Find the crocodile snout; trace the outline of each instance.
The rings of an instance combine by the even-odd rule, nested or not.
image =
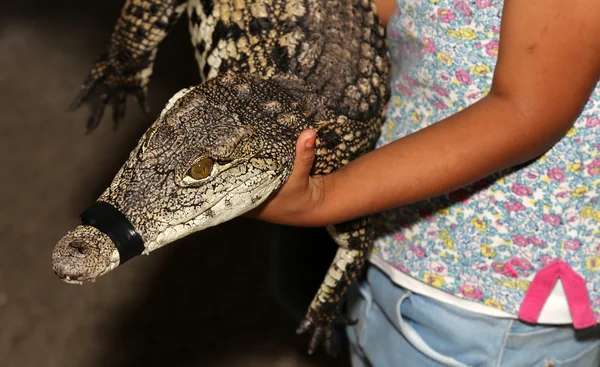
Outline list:
[[[119,262],[118,252],[109,237],[95,228],[90,226],[80,225],[74,231],[70,232],[58,242],[52,254],[53,268],[54,273],[62,280],[68,283],[80,284],[87,281],[92,281],[103,274],[117,266]]]

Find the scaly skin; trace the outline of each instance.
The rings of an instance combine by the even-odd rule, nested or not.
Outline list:
[[[177,93],[142,139],[112,183],[99,199],[113,205],[129,219],[143,238],[147,253],[189,234],[234,218],[260,205],[287,180],[293,165],[295,143],[300,132],[307,128],[317,129],[315,174],[330,173],[372,149],[380,131],[387,99],[389,63],[384,29],[377,18],[375,6],[368,0],[212,0],[169,1],[165,0],[128,0],[105,52],[93,69],[75,103],[89,103],[91,110],[87,128],[96,128],[106,104],[113,104],[116,119],[121,117],[126,93],[144,96],[157,46],[183,11],[187,9],[190,32],[201,74],[208,81]],[[340,311],[348,286],[358,277],[371,247],[373,232],[367,217],[327,228],[341,247],[297,332],[313,332],[308,351],[312,353],[323,339],[329,350],[332,325],[350,323]],[[91,227],[82,225],[66,235],[57,245],[53,254],[54,271],[66,281],[78,283],[94,279],[119,266],[119,253],[109,238]],[[208,157],[213,164],[210,175],[202,180],[191,177],[190,167]]]

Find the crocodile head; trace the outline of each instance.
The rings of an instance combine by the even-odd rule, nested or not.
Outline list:
[[[225,222],[258,206],[283,184],[292,170],[296,139],[303,129],[321,124],[326,117],[322,102],[292,77],[280,77],[265,79],[245,75],[225,74],[198,86],[183,90],[173,96],[156,121],[144,135],[110,185],[98,200],[109,203],[126,217],[144,241],[145,254],[194,232]],[[90,225],[80,225],[59,241],[53,252],[53,267],[56,274],[65,281],[79,283],[94,279],[115,268],[122,262],[118,251],[111,238]]]

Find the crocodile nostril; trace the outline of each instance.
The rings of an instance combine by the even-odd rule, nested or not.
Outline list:
[[[77,249],[80,254],[84,254],[87,252],[85,246],[85,244],[79,241],[73,241],[69,243],[70,248],[71,247]]]

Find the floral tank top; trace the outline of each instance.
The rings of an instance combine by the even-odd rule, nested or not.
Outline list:
[[[452,193],[382,213],[374,217],[378,236],[370,260],[385,270],[399,284],[425,292],[434,288],[442,291],[434,294],[454,297],[494,314],[493,309],[533,322],[538,322],[542,307],[560,279],[572,321],[578,327],[588,327],[600,319],[600,98],[599,83],[579,118],[560,142],[540,158],[528,164],[501,172]],[[489,92],[497,59],[503,0],[398,0],[396,11],[388,27],[393,70],[392,77],[392,93],[387,116],[378,147],[424,128],[471,105]]]

